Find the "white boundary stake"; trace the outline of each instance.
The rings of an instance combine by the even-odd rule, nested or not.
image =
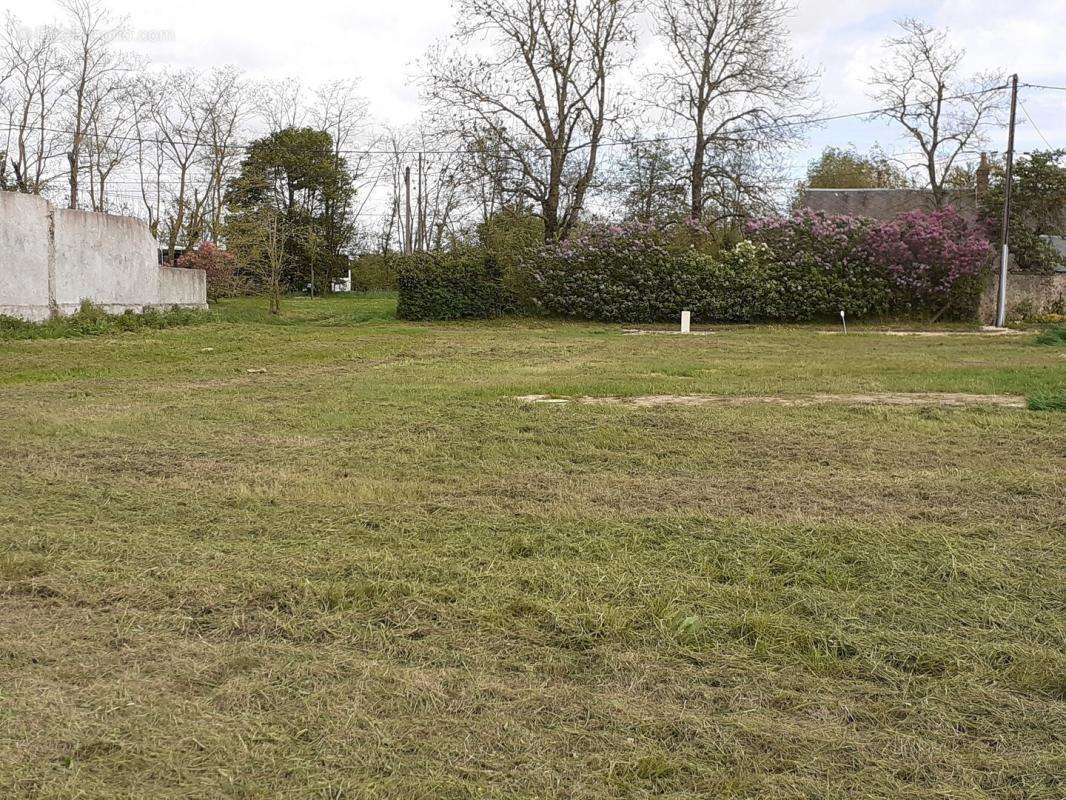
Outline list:
[[[687,334],[691,333],[691,311],[682,311],[681,318],[681,334]]]
[[[848,331],[847,326],[845,311],[841,309],[840,316],[842,321],[844,334],[847,335]]]

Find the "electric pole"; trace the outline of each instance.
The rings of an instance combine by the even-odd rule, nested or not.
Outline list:
[[[406,255],[410,255],[413,251],[412,220],[411,190],[411,168],[407,166],[404,174],[406,201],[405,227],[404,244],[404,251]]]
[[[1018,96],[1018,74],[1013,74],[1011,82],[1011,106],[1005,174],[1004,207],[1002,234],[1002,245],[999,278],[996,326],[1003,327],[1006,321],[1007,307],[1007,290],[1009,251],[1009,228],[1011,209],[1012,181],[1015,137],[1016,115]]]
[[[422,252],[425,248],[423,243],[424,235],[424,225],[425,221],[423,195],[423,182],[424,160],[423,153],[420,152],[418,158],[417,203],[416,201],[417,215],[417,223],[416,242],[415,247],[418,252]]]

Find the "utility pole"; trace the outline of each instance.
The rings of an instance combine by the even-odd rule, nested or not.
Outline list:
[[[423,153],[420,152],[418,158],[417,223],[416,248],[421,253],[424,249],[423,241],[424,237],[424,222],[425,220],[423,206]]]
[[[411,170],[409,165],[405,169],[406,210],[405,222],[404,250],[406,255],[410,255],[413,251],[412,244],[412,216],[411,193]]]
[[[1015,140],[1016,115],[1018,96],[1018,74],[1013,74],[1011,82],[1011,106],[1005,174],[1004,207],[1002,234],[1002,246],[999,278],[996,326],[1003,327],[1006,321],[1007,307],[1007,290],[1009,251],[1009,228],[1011,208],[1013,165]]]

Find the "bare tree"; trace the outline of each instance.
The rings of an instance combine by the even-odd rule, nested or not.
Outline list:
[[[565,238],[581,216],[595,175],[602,138],[618,107],[613,83],[618,69],[624,62],[633,36],[630,24],[636,0],[457,0],[456,47],[438,49],[426,60],[424,81],[428,94],[444,115],[456,120],[454,133],[470,142],[489,138],[522,177],[515,188],[538,208],[548,240]],[[477,56],[485,44],[492,52]]]
[[[176,264],[178,242],[190,246],[198,242],[203,232],[204,212],[210,192],[210,185],[204,185],[199,179],[199,171],[207,161],[212,119],[210,100],[206,97],[201,76],[193,70],[160,74],[142,82],[143,90],[146,94],[143,111],[150,119],[160,149],[162,169],[169,177],[165,201],[166,210],[159,220],[166,236],[168,261]]]
[[[71,106],[70,116],[69,185],[69,208],[78,208],[79,192],[80,158],[92,124],[92,111],[106,103],[105,90],[120,84],[107,79],[115,72],[123,69],[122,61],[113,50],[112,46],[118,36],[122,26],[98,0],[59,0],[59,5],[67,14],[73,30],[63,38],[68,51],[68,95]]]
[[[873,73],[871,80],[871,97],[885,108],[877,115],[899,123],[919,148],[919,163],[914,166],[924,172],[936,207],[941,208],[945,201],[947,181],[961,155],[977,151],[983,143],[986,129],[997,123],[1003,99],[1003,80],[1001,75],[989,73],[964,76],[960,73],[965,51],[951,46],[946,31],[937,30],[915,19],[905,19],[897,23],[903,35],[887,40],[888,57]]]
[[[210,241],[217,243],[221,237],[224,206],[224,195],[227,182],[238,170],[243,152],[238,140],[244,135],[251,110],[247,83],[235,67],[215,68],[207,76],[204,92],[204,100],[207,118],[204,169],[206,208],[203,232]]]
[[[521,170],[517,168],[513,160],[508,159],[498,140],[493,137],[480,137],[476,134],[458,139],[462,148],[456,169],[457,179],[473,209],[479,223],[484,223],[496,214],[506,209],[528,211],[529,193]]]
[[[116,74],[95,83],[87,97],[88,123],[85,140],[85,147],[89,177],[89,197],[92,210],[104,212],[108,211],[107,185],[112,176],[137,153],[134,115],[136,111],[133,86],[124,74]]]
[[[269,81],[260,85],[257,94],[261,115],[267,124],[270,134],[288,128],[305,127],[308,123],[309,112],[306,100],[306,92],[301,82],[297,79],[288,78],[283,80]]]
[[[333,140],[336,155],[365,155],[351,152],[360,139],[364,138],[368,128],[368,102],[359,92],[359,83],[357,79],[328,81],[314,90],[314,104],[310,110],[310,117],[314,128],[330,133]],[[349,168],[356,172],[352,159],[348,157]]]
[[[59,30],[53,27],[27,28],[9,13],[5,20],[0,42],[3,52],[3,71],[6,76],[2,98],[4,112],[8,125],[4,155],[14,174],[11,189],[39,195],[61,171],[52,167],[53,160],[60,156],[64,146],[61,134],[55,127],[55,119],[63,99],[64,63]]]
[[[153,76],[140,79],[134,84],[133,95],[134,110],[133,115],[135,142],[137,150],[136,160],[140,195],[150,231],[157,240],[160,235],[160,223],[163,211],[163,178],[164,164],[163,143],[158,137],[153,110],[157,104],[159,80]]]
[[[651,80],[651,103],[666,113],[669,122],[692,138],[687,150],[690,215],[703,218],[709,203],[721,198],[723,185],[731,196],[754,192],[758,187],[745,172],[736,168],[738,157],[749,164],[758,163],[760,153],[770,152],[797,139],[802,124],[813,113],[813,85],[816,74],[791,55],[787,19],[793,8],[788,0],[655,0],[656,30],[668,53],[669,61]],[[729,215],[732,204],[727,198],[718,204],[720,214]]]

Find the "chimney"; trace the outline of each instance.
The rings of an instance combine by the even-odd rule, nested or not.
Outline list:
[[[990,165],[987,153],[981,152],[980,164],[976,171],[975,177],[976,189],[976,196],[979,201],[983,197],[988,194],[990,181]]]

